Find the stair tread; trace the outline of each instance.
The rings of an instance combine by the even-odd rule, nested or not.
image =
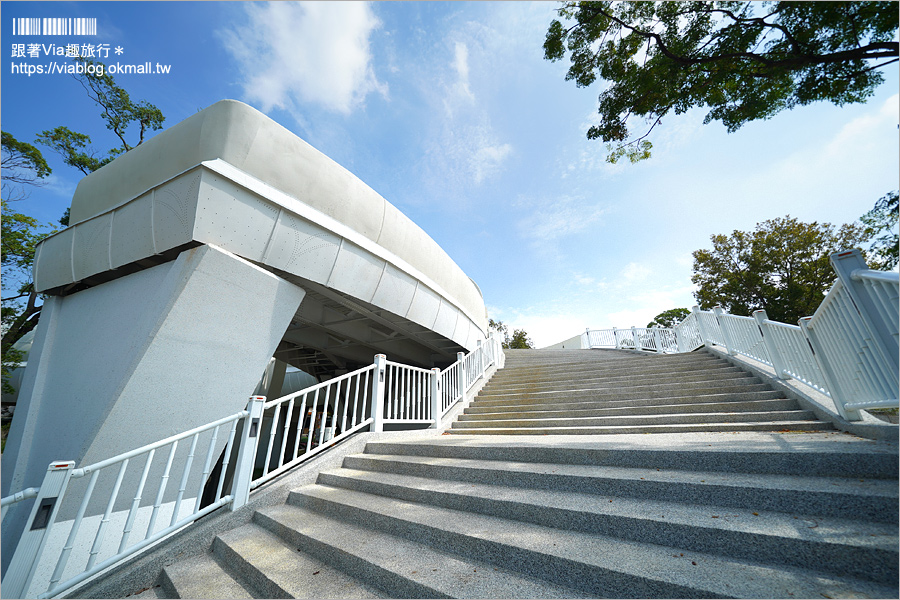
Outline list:
[[[756,385],[760,385],[759,378],[742,376],[723,379],[715,379],[696,381],[684,381],[649,383],[638,385],[619,386],[591,385],[589,381],[573,381],[572,384],[581,386],[576,388],[557,390],[552,389],[546,390],[538,390],[523,392],[491,392],[479,393],[479,397],[492,397],[516,395],[529,395],[550,394],[564,392],[591,391],[605,391],[611,393],[616,393],[626,389],[635,393],[650,391],[672,389],[679,390],[686,389],[731,388]]]
[[[317,598],[383,598],[388,597],[337,569],[295,548],[289,547],[279,538],[258,525],[251,523],[219,535],[217,542],[226,545],[235,556],[229,557],[229,564],[245,562],[266,579],[262,597]]]
[[[763,596],[768,597],[816,597],[825,592],[838,595],[884,593],[886,586],[850,579],[838,580],[819,572],[787,567],[771,567],[744,560],[731,559],[654,544],[638,543],[602,535],[570,531],[410,502],[399,502],[376,495],[312,484],[292,493],[290,502],[339,510],[344,519],[357,519],[378,527],[402,527],[411,535],[426,537],[447,549],[497,560],[509,560],[514,556],[519,557],[518,568],[528,571],[534,559],[542,563],[546,575],[557,564],[569,566],[571,573],[558,575],[572,578],[573,583],[617,597],[632,596],[647,597],[676,589],[683,595],[695,597],[718,595],[733,597]],[[610,571],[628,576],[625,581],[604,577]]]
[[[709,412],[679,412],[656,414],[597,415],[573,417],[497,418],[477,418],[458,420],[451,425],[452,428],[463,427],[572,427],[586,426],[662,424],[719,423],[790,421],[815,421],[815,413],[810,410],[744,411],[735,411],[724,405],[721,411]]]
[[[773,399],[703,402],[668,404],[662,403],[637,406],[626,406],[567,409],[562,407],[534,409],[529,410],[525,407],[519,411],[477,412],[465,412],[458,417],[461,422],[480,419],[508,419],[514,416],[519,419],[566,418],[588,416],[615,416],[626,413],[642,415],[647,414],[676,414],[680,411],[691,413],[718,412],[760,412],[760,409],[777,410],[794,410],[798,406],[796,401],[784,398]],[[743,407],[744,411],[734,410]],[[713,411],[716,407],[721,410]]]
[[[253,598],[254,596],[228,573],[222,567],[208,552],[184,559],[180,559],[164,568],[164,575],[168,578],[174,589],[177,598]]]
[[[762,400],[785,400],[784,396],[778,392],[771,390],[760,390],[731,394],[724,393],[716,394],[702,394],[656,398],[643,398],[622,400],[574,401],[555,402],[550,406],[562,409],[571,409],[579,407],[616,408],[623,408],[638,407],[647,405],[655,406],[662,402],[670,402],[674,405],[695,403],[741,402],[756,401],[752,398],[758,398]],[[523,404],[497,403],[483,404],[477,400],[464,409],[464,414],[474,414],[491,411],[504,412],[520,409],[543,410],[551,410],[544,407],[547,403],[527,403]]]
[[[849,545],[898,551],[896,525],[835,517],[810,517],[772,511],[759,511],[674,502],[592,494],[568,491],[528,488],[467,481],[458,481],[346,468],[322,471],[319,483],[336,487],[348,487],[355,482],[368,482],[381,491],[381,495],[400,495],[404,490],[425,491],[459,498],[463,504],[476,498],[493,502],[531,507],[542,519],[549,510],[559,511],[561,516],[556,527],[581,530],[584,525],[592,526],[597,523],[588,516],[624,518],[649,522],[647,526],[686,525],[697,528],[739,532],[835,545]],[[574,523],[571,516],[581,512],[587,517]]]
[[[780,475],[719,471],[660,469],[649,467],[623,467],[619,466],[566,464],[419,456],[385,455],[365,453],[345,457],[345,463],[361,470],[358,464],[383,465],[387,464],[414,465],[424,469],[454,469],[457,473],[474,472],[484,472],[489,481],[499,481],[503,477],[514,478],[518,474],[530,474],[552,477],[560,481],[560,489],[572,489],[562,482],[567,478],[585,479],[600,482],[607,480],[675,482],[682,484],[732,487],[736,489],[775,490],[774,489],[831,493],[837,489],[842,493],[878,496],[897,499],[900,493],[894,480],[814,476]]]
[[[407,580],[417,589],[428,591],[423,597],[498,598],[534,598],[587,597],[575,590],[490,565],[482,561],[473,560],[435,549],[431,546],[376,530],[342,519],[338,520],[303,507],[288,505],[280,505],[259,511],[260,519],[297,533],[298,543],[303,543],[303,538],[311,538],[337,549],[339,553],[352,556],[374,566],[376,570],[390,571]]]
[[[571,382],[571,375],[584,374],[583,380],[601,383],[627,383],[650,376],[655,379],[668,380],[673,379],[686,380],[708,377],[712,379],[742,377],[753,377],[753,375],[734,366],[727,365],[686,370],[675,368],[669,371],[648,373],[641,369],[632,374],[622,374],[618,372],[614,374],[603,374],[593,370],[579,371],[568,373],[562,373],[557,376],[514,377],[510,375],[504,376],[502,374],[496,375],[485,385],[485,389],[489,389],[509,387],[521,387],[546,384],[550,385]]]

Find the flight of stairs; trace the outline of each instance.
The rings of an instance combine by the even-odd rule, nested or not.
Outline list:
[[[497,372],[450,430],[453,434],[588,434],[728,431],[830,430],[834,425],[817,420],[813,411],[801,409],[796,401],[787,399],[757,378],[721,359],[705,353],[662,355],[605,350],[561,351],[508,350],[505,368]]]
[[[171,562],[151,592],[160,597],[249,598],[475,597],[480,598],[648,597],[898,597],[898,457],[896,444],[865,440],[834,431],[783,432],[809,420],[790,407],[738,408],[745,400],[728,384],[691,383],[709,393],[679,391],[680,396],[654,396],[655,390],[628,391],[653,379],[675,387],[673,372],[728,371],[706,356],[654,357],[620,352],[570,355],[579,366],[566,365],[565,354],[536,352],[532,356],[509,352],[506,369],[499,371],[471,407],[478,408],[489,398],[522,394],[516,402],[542,397],[546,373],[552,372],[557,386],[588,390],[581,402],[592,415],[538,417],[603,419],[593,413],[626,406],[586,381],[606,378],[606,387],[644,407],[681,405],[677,414],[710,415],[720,410],[686,408],[709,401],[730,403],[733,413],[770,414],[771,431],[740,431],[731,417],[724,431],[693,430],[687,423],[677,433],[637,434],[663,425],[625,423],[622,435],[609,435],[609,423],[563,424],[556,431],[586,435],[530,435],[548,427],[528,429],[529,435],[484,436],[489,430],[510,434],[511,425],[479,427],[477,436],[460,434],[367,443],[364,453],[346,457],[341,468],[320,473],[317,483],[293,490],[286,504],[256,510],[250,523],[217,536],[207,552]],[[540,354],[558,365],[537,368],[531,361]],[[772,395],[748,380],[746,393]],[[652,377],[630,370],[641,360]],[[611,381],[613,362],[622,366],[618,381]],[[668,407],[652,414],[672,414]],[[756,402],[781,401],[769,396]]]

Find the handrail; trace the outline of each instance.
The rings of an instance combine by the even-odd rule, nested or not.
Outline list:
[[[78,507],[63,549],[55,549],[56,566],[42,598],[62,594],[97,573],[120,562],[218,508],[229,506],[233,511],[247,503],[251,491],[365,427],[381,432],[383,423],[427,423],[438,428],[443,417],[494,364],[502,367],[503,355],[499,340],[494,335],[467,354],[458,353],[456,362],[444,369],[425,369],[388,361],[384,355],[376,355],[374,364],[273,400],[253,396],[243,411],[75,470],[73,462],[52,462],[40,487],[23,490],[2,499],[3,518],[12,504],[36,497],[27,524],[2,583],[4,597],[23,597],[29,589],[62,506]],[[68,566],[84,545],[88,509],[102,517],[96,528],[85,568]],[[151,480],[156,482],[155,502],[141,506],[145,488],[152,488]],[[115,526],[120,541],[111,551],[104,542]],[[73,490],[69,482],[90,475],[85,490]],[[147,528],[139,541],[129,544],[130,534],[137,528]],[[194,455],[205,446],[206,452],[201,471]],[[98,503],[93,495],[98,488],[108,493],[107,499]],[[171,509],[168,525],[158,529],[155,524]],[[179,450],[179,442],[191,439],[187,454]],[[141,462],[140,472],[128,472],[128,465]],[[183,503],[193,501],[193,508],[182,514]],[[219,436],[221,426],[230,426],[227,436]],[[154,462],[158,450],[165,450],[163,460]],[[178,482],[178,489],[168,489],[170,479]],[[99,477],[108,470],[116,481]],[[127,504],[127,510],[116,510],[117,504]],[[122,490],[130,490],[126,501]]]
[[[707,312],[696,306],[688,317],[673,328],[586,330],[582,337],[582,348],[610,347],[661,352],[690,352],[705,344],[722,345],[730,355],[741,355],[772,367],[778,379],[792,379],[830,398],[841,416],[849,420],[861,420],[860,409],[900,407],[898,388],[898,349],[900,337],[900,311],[898,305],[900,278],[896,272],[880,272],[868,270],[859,250],[834,253],[830,258],[838,278],[812,317],[804,317],[796,326],[769,320],[764,310],[755,311],[752,317],[727,314],[719,306]],[[675,343],[663,343],[670,335]]]

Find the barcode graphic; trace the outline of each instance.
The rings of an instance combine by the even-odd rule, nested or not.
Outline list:
[[[44,35],[97,35],[97,18],[14,18],[13,23],[13,35],[33,36]]]

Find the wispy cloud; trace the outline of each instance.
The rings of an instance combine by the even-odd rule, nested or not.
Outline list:
[[[370,43],[371,34],[381,25],[368,3],[346,2],[273,3],[245,4],[246,24],[219,31],[221,39],[240,67],[245,99],[259,104],[264,112],[276,107],[296,113],[299,103],[310,103],[335,112],[347,114],[363,103],[367,95],[374,92],[387,96],[388,86],[378,80],[373,70]]]
[[[454,48],[454,59],[453,66],[458,76],[456,87],[457,91],[463,96],[474,101],[474,96],[471,91],[469,80],[468,47],[464,42],[456,41]]]
[[[565,196],[549,201],[542,201],[538,203],[528,203],[537,206],[529,215],[519,220],[517,225],[520,235],[540,244],[554,241],[561,238],[584,231],[598,222],[606,210],[600,205],[587,202],[580,198]]]

